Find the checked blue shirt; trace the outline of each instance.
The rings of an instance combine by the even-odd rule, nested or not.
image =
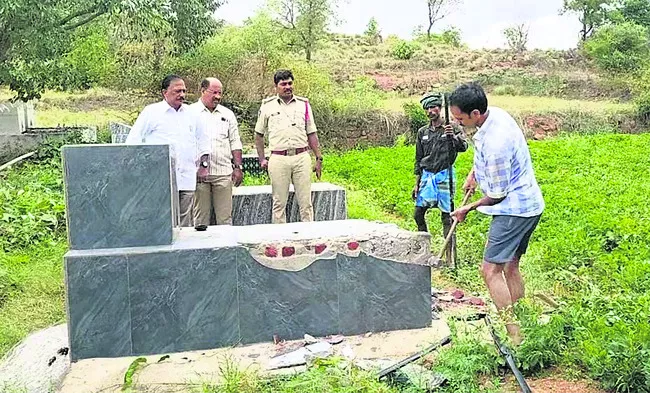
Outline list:
[[[497,199],[505,197],[503,201],[493,206],[484,206],[477,208],[481,212],[488,215],[504,215],[524,217],[530,217],[539,215],[543,212],[545,205],[541,191],[535,177],[529,150],[524,134],[514,119],[504,110],[490,106],[487,119],[474,136],[475,145],[474,162],[475,176],[479,187],[483,194],[491,198]]]

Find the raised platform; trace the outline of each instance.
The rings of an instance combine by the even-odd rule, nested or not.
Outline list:
[[[422,328],[431,325],[430,271],[429,234],[402,231],[394,225],[355,220],[240,227],[222,226],[208,228],[207,232],[197,232],[192,229],[177,230],[172,245],[142,247],[69,251],[65,257],[66,286],[68,290],[67,307],[72,361],[86,358],[131,356],[206,349],[235,345],[271,341],[275,335],[287,340],[301,338],[305,333],[317,336]]]
[[[270,224],[272,217],[272,194],[270,185],[262,186],[233,187],[233,225],[238,226],[247,225]],[[347,216],[346,195],[345,189],[334,184],[317,182],[311,184],[314,221],[346,220]],[[300,222],[298,202],[294,199],[294,188],[291,184],[286,210],[287,222]]]

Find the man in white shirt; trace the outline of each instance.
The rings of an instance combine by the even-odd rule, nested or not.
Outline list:
[[[162,90],[163,100],[145,107],[138,117],[126,140],[126,144],[170,144],[171,160],[175,167],[175,180],[178,192],[179,217],[175,219],[175,224],[185,227],[191,227],[193,223],[192,210],[197,174],[204,177],[207,173],[207,169],[204,163],[209,160],[209,141],[205,132],[201,128],[196,116],[190,111],[188,106],[184,104],[186,89],[183,79],[177,75],[168,75],[162,82]]]
[[[460,85],[450,97],[450,111],[462,125],[479,128],[474,136],[475,146],[473,167],[464,185],[465,190],[471,192],[478,186],[484,197],[451,213],[461,223],[469,211],[476,209],[482,213],[492,216],[481,272],[494,303],[504,319],[508,333],[516,345],[521,342],[520,330],[512,308],[524,295],[524,282],[519,269],[520,260],[527,250],[530,239],[540,220],[545,204],[541,190],[536,180],[529,150],[524,134],[514,119],[505,110],[495,107],[489,107],[485,91],[476,83]]]
[[[207,133],[209,140],[210,157],[209,162],[209,173],[205,176],[199,176],[194,201],[194,220],[196,225],[210,225],[211,209],[215,211],[216,225],[232,225],[232,187],[241,185],[243,177],[242,166],[242,145],[239,134],[236,116],[232,111],[220,104],[222,97],[223,85],[217,78],[206,78],[201,83],[201,98],[195,103],[190,105],[190,109],[198,116],[202,127]]]

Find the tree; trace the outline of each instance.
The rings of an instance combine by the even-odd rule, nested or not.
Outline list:
[[[518,24],[511,27],[504,29],[503,33],[506,39],[508,45],[510,49],[518,53],[521,53],[525,51],[527,46],[528,40],[529,27],[524,24]]]
[[[381,32],[377,23],[376,18],[372,17],[369,22],[366,30],[364,34],[370,41],[371,45],[375,45],[382,41]]]
[[[39,97],[46,88],[55,87],[59,84],[58,75],[65,70],[62,60],[70,50],[79,29],[99,23],[103,23],[114,27],[126,25],[133,27],[131,31],[148,28],[156,32],[169,32],[180,50],[185,50],[195,45],[207,34],[211,33],[216,24],[211,14],[222,4],[223,0],[184,0],[183,2],[171,0],[51,0],[47,1],[35,0],[4,0],[0,12],[0,84],[7,84],[17,94],[16,98],[26,100]]]
[[[271,3],[277,13],[279,23],[286,29],[292,33],[294,44],[305,51],[306,60],[310,62],[319,41],[326,35],[329,24],[335,20],[335,9],[338,0],[277,0]]]
[[[461,0],[427,0],[428,8],[428,21],[427,38],[430,38],[433,25],[447,16],[452,12],[453,7],[459,4]]]
[[[610,6],[614,0],[564,0],[564,4],[561,13],[574,12],[579,14],[579,19],[582,25],[581,33],[581,39],[584,43],[594,31],[594,30],[607,22],[610,10]]]
[[[650,49],[648,35],[648,30],[644,27],[628,22],[620,24],[614,24],[603,27],[594,33],[592,37],[587,40],[584,45],[584,50],[587,54],[596,64],[603,71],[615,73],[624,73],[637,71],[643,68],[650,58]]]
[[[650,29],[650,1],[646,0],[624,0],[616,12],[623,21],[631,22]]]

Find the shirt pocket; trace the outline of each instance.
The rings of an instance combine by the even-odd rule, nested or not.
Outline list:
[[[298,112],[294,112],[292,119],[292,125],[300,130],[306,130],[306,120],[304,115],[304,111],[303,113]]]
[[[228,120],[224,117],[221,117],[217,119],[216,135],[217,139],[222,140],[220,139],[228,138],[229,132],[229,124]]]
[[[268,126],[270,130],[272,130],[277,129],[282,127],[282,116],[281,112],[277,111],[278,112],[273,112],[269,114],[268,122]]]

